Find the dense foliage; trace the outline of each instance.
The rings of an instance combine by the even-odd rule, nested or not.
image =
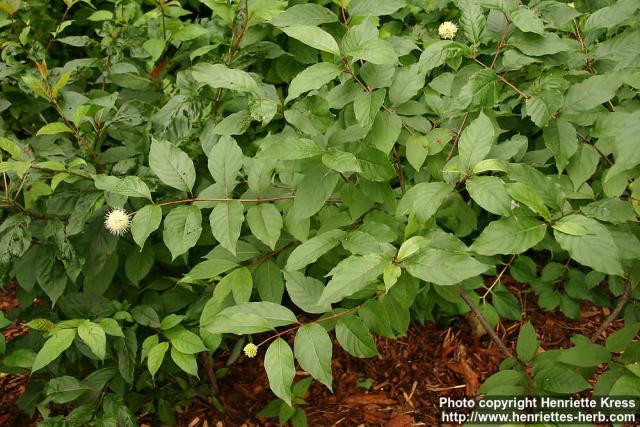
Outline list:
[[[540,351],[532,325],[523,322],[515,354],[479,391],[497,394],[574,393],[588,390],[597,365],[608,366],[595,385],[595,393],[639,395],[639,324],[640,215],[640,2],[634,0],[555,1],[479,0],[64,0],[1,0],[0,5],[1,62],[0,129],[2,204],[0,210],[0,276],[3,284],[17,280],[21,309],[11,315],[29,323],[31,333],[0,347],[3,372],[31,372],[30,386],[19,404],[29,413],[40,412],[48,424],[65,419],[70,425],[136,425],[135,413],[154,412],[163,423],[173,423],[175,406],[186,406],[196,395],[209,395],[225,369],[211,372],[211,359],[226,351],[231,365],[239,356],[263,359],[275,400],[262,414],[306,425],[301,399],[310,381],[294,382],[296,364],[331,389],[332,336],[353,357],[377,356],[372,333],[387,337],[403,336],[412,317],[420,322],[447,319],[475,308],[493,326],[503,319],[522,320],[520,301],[499,281],[507,272],[537,296],[540,308],[579,318],[581,301],[619,309],[626,325],[600,345],[598,337],[574,336],[572,349]],[[66,404],[66,417],[46,417]]]

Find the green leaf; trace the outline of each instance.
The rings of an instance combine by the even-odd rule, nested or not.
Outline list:
[[[339,76],[342,70],[334,64],[325,62],[315,64],[305,69],[294,78],[289,85],[287,98],[285,100],[286,103],[302,94],[312,90],[320,89],[322,87]]]
[[[523,6],[521,6],[510,12],[511,19],[517,28],[524,32],[528,32],[535,33],[542,36],[544,35],[544,22],[532,10]]]
[[[241,335],[259,333],[274,330],[272,324],[263,318],[255,314],[238,313],[227,315],[218,315],[211,321],[203,325],[210,333],[216,334],[231,333]]]
[[[184,315],[170,314],[169,314],[162,319],[161,324],[160,326],[162,330],[167,330],[171,329],[181,323],[185,316]]]
[[[241,232],[241,228],[244,221],[244,208],[242,202],[235,200],[218,203],[212,211],[209,218],[212,232],[214,237],[218,240],[223,247],[235,255],[237,242]]]
[[[374,357],[379,354],[372,336],[369,330],[362,320],[352,314],[339,318],[335,328],[336,338],[340,345],[350,354],[356,357],[363,358]]]
[[[273,204],[267,203],[262,203],[250,208],[247,213],[247,222],[251,230],[252,234],[268,246],[273,250],[276,244],[279,239],[283,224],[283,221],[279,211]]]
[[[72,329],[60,329],[54,332],[52,336],[47,340],[41,349],[37,354],[35,359],[31,367],[31,372],[33,373],[48,365],[52,362],[71,346],[76,335],[76,328]]]
[[[194,354],[186,354],[181,352],[174,347],[171,347],[171,358],[181,370],[189,374],[198,377],[198,368],[196,358]]]
[[[543,128],[547,125],[549,121],[562,105],[563,101],[562,93],[556,90],[549,90],[532,96],[525,100],[525,112],[537,126]]]
[[[281,338],[277,338],[269,347],[265,353],[264,364],[270,387],[274,394],[285,402],[287,405],[292,406],[292,393],[291,389],[295,375],[295,370],[293,352],[287,343]]]
[[[336,41],[328,32],[316,26],[306,25],[294,25],[286,27],[280,29],[289,36],[307,45],[319,50],[331,53],[335,55],[340,55],[340,50]]]
[[[323,164],[329,168],[338,172],[346,174],[357,173],[362,172],[357,158],[351,152],[333,151],[324,154],[322,158]]]
[[[372,148],[368,148],[361,151],[357,154],[362,172],[362,176],[366,179],[376,182],[383,182],[392,179],[395,175],[395,171],[387,155],[379,150]]]
[[[608,101],[614,97],[618,89],[622,85],[622,81],[618,75],[612,74],[595,75],[570,87],[564,99],[564,108],[567,113],[576,114],[592,110],[598,106]]]
[[[428,138],[424,135],[415,134],[409,136],[406,141],[406,155],[407,159],[411,165],[416,171],[420,171],[421,168],[429,152],[429,147]]]
[[[504,182],[500,178],[493,176],[474,176],[466,181],[465,184],[470,197],[481,207],[491,213],[502,216],[507,216],[511,215],[511,198],[507,192]]]
[[[212,259],[201,262],[193,267],[183,279],[184,281],[195,280],[210,280],[223,273],[238,266],[235,262],[223,259]]]
[[[319,301],[323,292],[325,287],[321,281],[310,277],[306,277],[301,272],[295,271],[284,271],[287,292],[292,302],[297,306],[306,312],[315,314],[324,313],[330,311],[330,306],[323,306],[319,305]]]
[[[379,89],[373,92],[362,91],[357,94],[354,100],[353,106],[356,119],[361,127],[365,129],[369,129],[383,104],[387,92],[383,89]]]
[[[164,219],[163,240],[165,244],[171,253],[173,260],[194,246],[200,237],[202,230],[202,215],[199,209],[193,205],[187,206],[179,206],[171,211]]]
[[[535,330],[529,321],[520,328],[516,345],[517,356],[522,362],[527,363],[533,358],[536,353],[540,343],[537,339]]]
[[[259,93],[259,88],[256,82],[248,72],[229,68],[223,64],[213,64],[201,63],[195,65],[192,70],[193,77],[196,81],[207,84],[213,88],[220,88],[234,90],[240,92]]]
[[[578,190],[595,172],[600,159],[600,155],[594,147],[588,144],[581,144],[578,149],[569,162],[567,169],[567,173],[573,185],[574,190]]]
[[[76,378],[69,376],[64,376],[51,379],[48,383],[45,388],[47,399],[55,403],[60,404],[68,403],[76,399],[86,392],[90,390],[90,388],[84,385]]]
[[[209,159],[208,163],[209,171],[216,183],[221,185],[226,195],[229,196],[237,184],[236,177],[242,166],[242,151],[236,142],[231,138],[222,137],[218,143],[210,150],[208,155]]]
[[[602,221],[609,222],[615,224],[636,221],[636,216],[632,204],[627,200],[623,200],[615,198],[609,198],[596,201],[580,208],[583,214],[589,217]]]
[[[164,39],[153,38],[145,41],[142,45],[143,49],[147,51],[151,56],[154,61],[157,61],[163,53],[166,43]]]
[[[265,301],[259,302],[248,302],[239,304],[226,308],[220,312],[219,317],[230,317],[238,315],[257,316],[265,321],[273,328],[290,325],[290,324],[298,322],[296,316],[287,308],[281,305]]]
[[[400,134],[402,127],[402,122],[396,113],[386,111],[379,111],[374,121],[371,129],[366,138],[367,142],[374,147],[385,154],[389,154]]]
[[[453,190],[453,186],[442,182],[432,182],[428,183],[419,183],[409,189],[398,204],[396,215],[400,215],[415,214],[417,218],[422,221],[426,221],[434,215],[438,209]]]
[[[557,361],[571,365],[586,368],[591,367],[595,367],[603,363],[607,363],[611,358],[609,351],[600,345],[589,343],[580,343],[574,347],[567,349],[561,351]]]
[[[83,320],[78,326],[77,331],[78,335],[89,348],[100,360],[104,360],[106,349],[106,337],[105,332],[101,326],[87,320]]]
[[[153,378],[161,366],[163,360],[166,353],[169,348],[169,342],[162,342],[157,344],[149,351],[147,363],[148,369]]]
[[[49,135],[63,133],[68,132],[73,133],[72,129],[68,127],[65,123],[61,122],[53,122],[46,125],[39,129],[35,136],[45,135]]]
[[[613,333],[607,337],[605,347],[610,352],[618,352],[626,350],[628,345],[632,342],[637,335],[640,330],[640,323],[633,323],[626,325],[622,328]]]
[[[252,114],[247,110],[241,110],[225,117],[220,121],[216,125],[211,131],[212,134],[230,137],[232,135],[242,135],[248,128],[252,120]]]
[[[470,50],[468,47],[460,43],[446,40],[439,40],[428,45],[422,53],[419,60],[419,66],[422,72],[427,72],[444,64],[447,60],[460,57]]]
[[[285,287],[281,269],[273,260],[269,260],[258,265],[253,272],[253,276],[255,279],[255,286],[262,301],[272,302],[277,304],[281,303]],[[251,294],[247,295],[246,301],[248,301]]]
[[[640,6],[635,0],[619,0],[608,6],[597,10],[589,16],[584,24],[584,31],[589,32],[601,29],[613,28],[629,19]]]
[[[143,248],[147,239],[151,233],[158,229],[159,226],[162,219],[162,210],[160,206],[154,205],[146,205],[137,211],[131,222],[131,233],[134,240],[141,248]]]
[[[180,325],[178,325],[164,332],[174,348],[185,354],[195,354],[207,350],[199,336]]]
[[[358,292],[363,289],[381,275],[388,260],[376,254],[371,254],[363,256],[352,256],[343,260],[334,267],[327,275],[333,277],[327,285],[318,303],[319,305],[323,306],[337,302]]]
[[[518,254],[524,252],[534,246],[542,240],[546,233],[546,224],[532,217],[526,216],[514,216],[494,221],[488,224],[470,247],[474,252],[483,255],[510,254]]]
[[[369,299],[358,309],[358,315],[370,329],[374,331],[377,335],[388,338],[394,338],[395,336],[391,324],[391,320],[386,307],[381,302],[376,299]]]
[[[606,227],[595,220],[579,215],[571,215],[566,217],[564,221],[571,221],[587,230],[587,234],[579,236],[570,235],[557,230],[554,233],[556,240],[563,249],[568,251],[571,257],[580,263],[597,271],[620,276],[624,274],[615,242]]]
[[[442,249],[427,249],[418,255],[407,259],[402,263],[404,268],[415,277],[438,285],[447,286],[455,285],[467,279],[478,276],[486,271],[488,267],[465,253],[455,252]]]
[[[143,180],[136,176],[128,176],[123,178],[119,178],[114,176],[100,175],[96,175],[94,178],[94,183],[97,189],[111,192],[117,194],[132,197],[140,197],[152,200],[149,188]]]
[[[360,59],[371,63],[380,65],[389,64],[393,65],[397,63],[398,57],[392,45],[388,41],[379,39],[377,29],[370,19],[366,19],[361,24],[353,26],[349,29],[341,41],[342,53],[347,56],[353,57],[353,59]]]
[[[524,54],[535,57],[555,54],[568,51],[577,51],[579,46],[577,41],[564,38],[560,38],[557,34],[547,32],[542,36],[532,33],[527,33],[519,31],[515,31],[506,42],[514,46]]]
[[[190,192],[195,182],[196,174],[195,169],[191,160],[187,154],[171,143],[153,139],[149,155],[149,165],[152,170],[164,184],[185,192]]]
[[[498,77],[494,71],[490,69],[483,69],[470,76],[468,80],[461,89],[451,106],[452,109],[462,111],[486,107],[492,107],[497,101],[499,94],[499,84]]]
[[[552,225],[553,228],[565,234],[576,236],[582,236],[588,234],[588,230],[579,222],[581,221],[576,221],[576,218],[572,216],[568,216],[560,219]]]
[[[294,209],[296,218],[301,219],[310,217],[318,212],[324,206],[326,201],[332,194],[339,180],[339,176],[335,171],[327,169],[324,165],[320,164],[312,167],[305,171],[304,177],[296,189],[296,197],[294,201]]]
[[[398,279],[401,275],[402,271],[401,268],[394,264],[389,263],[385,268],[383,272],[383,280],[385,284],[385,289],[387,294],[391,288],[397,283]]]
[[[273,26],[284,27],[299,25],[317,26],[323,24],[337,22],[338,18],[331,10],[323,6],[316,4],[297,4],[290,7],[282,13],[273,18],[270,22]]]
[[[324,153],[324,149],[315,142],[309,139],[296,137],[288,135],[278,135],[269,139],[265,140],[265,142],[261,147],[260,158],[283,160],[297,160],[309,158],[320,155]]]
[[[352,0],[348,3],[348,13],[352,16],[378,16],[391,15],[406,4],[405,0]]]
[[[394,79],[389,91],[389,98],[394,105],[399,105],[408,101],[416,95],[424,86],[425,72],[421,71],[418,64],[413,64],[409,66],[401,68],[395,74]]]
[[[495,142],[497,138],[494,127],[491,121],[485,114],[481,112],[478,117],[474,120],[464,129],[460,138],[458,147],[460,166],[464,171],[470,171],[477,163],[486,158]]]
[[[575,128],[568,122],[561,119],[554,120],[544,129],[543,134],[545,145],[553,152],[559,173],[562,173],[565,168],[569,163],[569,159],[574,155],[578,148],[578,141]]]
[[[332,390],[332,368],[331,364],[332,358],[332,342],[327,332],[323,327],[316,323],[311,323],[301,326],[297,331],[294,344],[294,348],[295,356],[302,369],[310,373],[313,377]]]
[[[303,243],[292,251],[287,261],[286,268],[289,271],[299,270],[316,261],[323,255],[339,244],[341,239],[346,235],[346,232],[337,229],[325,232],[310,239]]]
[[[486,19],[480,7],[475,0],[458,0],[457,5],[461,13],[460,24],[468,40],[475,44],[479,44],[484,34],[486,23]]]
[[[90,21],[105,21],[113,19],[113,13],[109,11],[105,10],[99,10],[94,12],[88,17],[86,19]]]
[[[526,205],[534,212],[540,215],[544,218],[548,220],[550,219],[550,213],[542,198],[534,188],[527,184],[519,183],[510,183],[506,185],[508,194],[515,200]]]

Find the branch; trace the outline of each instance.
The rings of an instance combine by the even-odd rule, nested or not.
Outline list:
[[[489,295],[496,284],[500,282],[500,280],[508,268],[510,268],[512,264],[515,260],[518,254],[514,254],[510,260],[503,268],[498,275],[494,281],[484,294],[482,297],[483,300]]]
[[[455,138],[452,146],[446,158],[445,163],[446,163],[451,159],[456,148],[458,144],[462,132],[468,118],[469,112],[466,112],[464,115],[461,126],[460,127]]]
[[[472,311],[481,324],[493,340],[504,354],[508,357],[515,357],[508,347],[505,344],[490,325],[486,318],[482,314],[479,308],[466,292],[460,285],[455,285],[460,295]]]
[[[630,280],[627,280],[625,286],[623,293],[619,298],[615,308],[605,319],[601,325],[591,338],[591,342],[596,342],[600,337],[608,328],[621,312],[624,307],[628,301],[630,297],[631,289],[631,285]]]
[[[286,195],[288,196],[283,196],[267,198],[243,198],[239,199],[231,198],[192,198],[169,201],[156,204],[158,206],[167,206],[179,204],[202,202],[223,202],[238,201],[247,203],[251,203],[272,202],[282,200],[292,200],[296,198],[296,195]],[[327,199],[327,202],[332,203],[340,203],[342,199],[336,198],[331,198],[331,197]]]
[[[516,92],[522,97],[526,99],[532,98],[528,95],[519,90],[517,87],[500,75],[496,74],[498,79],[505,84],[511,88]],[[488,69],[492,68],[488,66],[481,61],[474,57],[470,58],[475,62],[479,64]]]
[[[219,393],[219,388],[215,374],[212,367],[211,362],[209,355],[207,351],[204,351],[199,354],[200,359],[204,366],[210,383],[211,391],[212,396],[217,396]]]
[[[504,29],[499,42],[498,43],[496,51],[491,64],[490,68],[494,68],[497,61],[497,59],[501,51],[504,46],[504,42],[508,33],[509,27],[510,29],[511,22],[508,17],[504,15],[507,22]]]

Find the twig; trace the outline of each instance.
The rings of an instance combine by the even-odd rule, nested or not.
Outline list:
[[[472,311],[478,320],[493,340],[504,354],[508,357],[514,357],[513,353],[509,349],[495,331],[490,325],[487,320],[482,314],[479,308],[466,292],[460,285],[455,285],[460,295]]]
[[[586,49],[583,38],[582,37],[579,30],[579,26],[575,18],[572,18],[576,31],[576,36],[579,42],[581,50],[582,50],[585,55],[585,57],[584,61],[588,71],[592,74],[596,74],[595,73],[592,67],[589,59],[587,55]]]
[[[394,157],[395,163],[396,174],[397,174],[400,186],[402,193],[406,192],[405,191],[405,184],[404,173],[402,165],[402,163],[400,160],[399,155],[396,149],[394,147],[392,152]]]
[[[511,265],[515,260],[518,254],[514,254],[510,260],[503,268],[498,275],[494,281],[481,298],[484,300],[492,290],[499,281],[506,271]]]
[[[157,206],[167,206],[171,205],[187,203],[206,202],[228,202],[236,200],[242,202],[250,203],[271,202],[281,200],[289,200],[297,198],[295,195],[288,195],[286,196],[275,197],[267,198],[246,198],[242,199],[226,198],[192,198],[176,200],[166,202],[158,203]],[[335,198],[330,198],[326,201],[337,203],[342,200]]]
[[[498,43],[496,51],[491,64],[490,68],[493,69],[497,61],[497,59],[501,51],[504,46],[504,42],[511,24],[511,21],[504,15],[506,19],[507,22],[504,29],[500,40]]]
[[[608,328],[610,325],[617,317],[619,315],[626,304],[630,297],[631,289],[631,284],[630,280],[627,280],[624,289],[623,294],[619,298],[615,308],[613,310],[605,319],[601,325],[591,338],[591,342],[596,342],[600,337]]]
[[[511,88],[516,92],[522,97],[526,99],[530,99],[531,97],[520,90],[514,85],[503,77],[503,76],[496,74],[497,78],[502,82]],[[485,64],[481,61],[474,57],[470,58],[477,63],[488,69],[490,69],[490,67]]]
[[[70,6],[66,8],[66,9],[62,16],[62,17],[56,28],[56,32],[55,33],[50,39],[45,49],[45,54],[51,48],[52,44],[58,35],[58,29],[60,26],[64,21],[68,13],[71,8],[71,6]]]
[[[446,158],[445,163],[449,161],[452,157],[455,150],[458,144],[462,132],[468,118],[469,112],[465,112],[462,123],[459,129],[455,138],[452,146]]]
[[[166,41],[167,39],[165,21],[164,1],[165,0],[158,0],[158,4],[160,8],[161,14],[161,18],[163,35],[163,39]]]
[[[346,72],[363,88],[366,92],[371,93],[372,91],[367,85],[360,80],[358,78],[355,74],[353,70],[345,57],[342,57],[341,60],[345,69]]]
[[[210,383],[211,393],[213,397],[219,395],[219,388],[215,374],[212,367],[211,361],[209,355],[207,351],[204,351],[199,354],[201,361],[204,366]]]

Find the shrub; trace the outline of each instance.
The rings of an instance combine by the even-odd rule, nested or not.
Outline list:
[[[572,349],[537,353],[538,341],[529,322],[522,327],[515,352],[479,391],[496,394],[573,393],[588,390],[597,365],[610,367],[594,387],[598,393],[637,395],[640,389],[638,329],[639,215],[640,54],[639,3],[635,0],[580,2],[488,0],[325,0],[316,2],[276,0],[67,0],[60,2],[6,0],[0,3],[2,49],[1,134],[3,188],[0,269],[4,284],[16,278],[22,309],[13,315],[26,321],[32,332],[4,346],[3,371],[31,373],[31,383],[20,404],[27,412],[39,411],[47,421],[53,406],[73,403],[66,420],[80,425],[136,425],[134,414],[144,408],[171,424],[172,411],[215,382],[210,358],[222,350],[263,359],[272,391],[279,399],[263,413],[304,425],[304,412],[296,407],[310,382],[294,383],[295,362],[331,390],[332,337],[355,358],[378,355],[372,333],[386,337],[404,336],[412,316],[422,322],[473,310],[490,327],[502,319],[522,320],[520,303],[500,281],[506,271],[537,295],[540,308],[579,318],[581,301],[612,307],[611,296],[621,297],[605,326],[622,312],[627,325],[599,346],[600,330],[591,340],[576,335]]]

